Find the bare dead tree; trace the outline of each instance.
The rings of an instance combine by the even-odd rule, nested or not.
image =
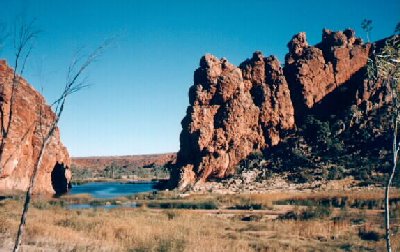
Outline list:
[[[72,94],[81,90],[87,86],[86,80],[83,76],[89,66],[101,55],[111,42],[111,40],[106,40],[103,44],[98,47],[90,54],[86,57],[78,57],[73,60],[68,69],[67,74],[67,79],[63,90],[59,98],[51,105],[54,106],[55,117],[47,130],[43,125],[44,118],[42,118],[43,113],[41,112],[42,108],[40,108],[38,121],[39,120],[41,131],[47,131],[42,134],[42,141],[38,158],[35,163],[32,176],[31,175],[29,186],[25,196],[25,200],[15,244],[13,251],[20,251],[22,241],[25,229],[27,216],[35,182],[39,169],[40,169],[46,148],[53,136],[65,107],[66,99]]]
[[[6,102],[4,90],[1,90],[0,99],[0,129],[1,133],[0,148],[0,174],[1,174],[6,163],[2,163],[4,151],[6,147],[8,135],[12,127],[12,122],[14,110],[14,106],[15,98],[20,81],[19,79],[24,72],[27,61],[32,51],[34,45],[34,41],[40,31],[35,28],[35,19],[28,23],[21,19],[15,23],[12,34],[13,40],[14,54],[15,58],[13,67],[14,69],[12,80],[11,95],[8,106],[6,106]]]
[[[371,32],[373,27],[372,26],[372,20],[366,19],[364,19],[361,24],[361,28],[366,32],[367,37],[367,41],[369,44],[370,40],[370,32]]]
[[[394,36],[387,40],[385,45],[382,50],[371,59],[369,60],[368,71],[369,78],[376,82],[381,81],[384,85],[388,86],[391,93],[392,102],[390,110],[389,110],[392,115],[392,165],[387,182],[385,186],[385,234],[387,251],[392,252],[391,241],[390,218],[390,191],[396,170],[398,159],[398,155],[400,147],[400,142],[397,138],[398,132],[398,125],[400,117],[399,94],[400,66],[400,36]]]

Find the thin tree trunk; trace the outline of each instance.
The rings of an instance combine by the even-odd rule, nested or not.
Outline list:
[[[387,252],[392,252],[391,242],[390,235],[391,237],[390,224],[390,189],[396,170],[398,158],[399,147],[399,143],[397,142],[398,120],[398,112],[399,114],[398,106],[397,87],[396,82],[392,80],[392,88],[393,110],[394,108],[393,115],[393,141],[392,145],[393,157],[392,163],[393,162],[392,168],[386,185],[385,192],[385,220],[386,242]]]
[[[86,87],[83,82],[78,82],[80,77],[90,64],[95,61],[97,57],[101,54],[104,49],[112,40],[107,40],[92,52],[82,64],[80,68],[75,71],[74,68],[78,61],[76,59],[70,66],[68,70],[68,79],[63,92],[60,97],[54,104],[56,105],[54,121],[52,123],[47,134],[41,139],[43,139],[41,147],[37,161],[35,164],[33,172],[28,189],[26,193],[25,201],[22,214],[18,231],[17,236],[15,241],[14,252],[20,251],[23,236],[25,229],[27,216],[35,182],[39,170],[41,166],[45,150],[55,131],[63,111],[64,107],[67,97],[73,93],[77,92],[83,88]],[[40,119],[39,123],[42,127],[42,115],[40,112]]]
[[[25,201],[22,214],[18,231],[13,251],[16,252],[20,251],[21,244],[22,242],[22,238],[25,231],[26,221],[31,199],[35,182],[40,166],[41,166],[45,150],[48,143],[51,138],[50,134],[44,141],[41,147],[39,156],[38,160],[35,165],[28,189],[27,193],[26,191]]]
[[[393,146],[394,146],[393,161],[393,165],[392,170],[387,183],[385,191],[385,219],[386,239],[387,252],[392,252],[390,236],[391,236],[390,227],[390,201],[389,203],[390,195],[390,189],[392,182],[396,169],[397,161],[398,149],[396,146],[396,137],[394,137],[394,141]]]
[[[12,86],[12,90],[11,94],[9,110],[8,121],[5,127],[4,128],[5,121],[3,109],[1,109],[2,113],[1,112],[2,128],[2,138],[0,146],[0,162],[3,158],[4,150],[5,150],[6,142],[12,123],[13,115],[13,111],[15,96],[17,85],[17,77],[16,73],[18,65],[18,59],[15,64],[14,75],[13,74]],[[1,174],[5,165],[0,163],[0,174]]]
[[[17,90],[20,81],[19,79],[23,74],[27,60],[31,53],[33,46],[32,42],[35,38],[40,32],[40,31],[34,29],[34,24],[35,20],[29,23],[25,23],[22,19],[20,24],[16,23],[16,25],[14,28],[14,42],[15,54],[14,69],[12,81],[12,87],[11,92],[10,103],[8,111],[8,123],[5,122],[6,117],[5,112],[3,108],[5,101],[1,105],[0,113],[1,127],[1,137],[2,135],[0,146],[0,177],[6,163],[2,164],[1,160],[3,159],[5,149],[7,144],[7,140],[12,124],[14,103]]]

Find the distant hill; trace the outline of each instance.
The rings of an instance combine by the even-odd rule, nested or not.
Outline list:
[[[102,170],[108,166],[113,165],[124,167],[140,167],[152,165],[152,164],[162,166],[171,161],[174,161],[176,157],[176,153],[166,153],[162,154],[155,154],[137,155],[115,156],[104,156],[82,157],[71,157],[71,165],[78,169],[83,169]]]
[[[165,166],[169,163],[174,163],[176,158],[176,153],[165,153],[163,154],[135,155],[119,156],[106,156],[84,157],[75,157],[71,158],[71,168],[73,172],[73,180],[97,178],[119,178],[150,179],[165,178],[169,177],[169,172]]]

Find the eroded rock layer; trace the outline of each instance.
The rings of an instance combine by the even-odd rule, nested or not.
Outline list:
[[[5,145],[0,164],[1,169],[0,178],[0,191],[26,190],[29,184],[30,178],[33,172],[33,168],[38,158],[42,141],[42,134],[47,132],[55,117],[55,115],[42,96],[30,85],[22,78],[17,76],[15,80],[18,83],[15,86],[15,97],[12,108],[12,119],[10,125],[9,132],[5,141]],[[38,193],[60,193],[66,190],[71,178],[71,174],[69,170],[69,155],[66,149],[60,141],[59,129],[56,129],[52,138],[45,151],[43,162],[38,174],[35,186],[34,191]],[[2,106],[4,113],[4,126],[8,125],[9,111],[11,100],[14,75],[13,69],[8,66],[5,61],[0,61],[0,90]]]

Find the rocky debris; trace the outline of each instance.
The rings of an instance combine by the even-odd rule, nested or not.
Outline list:
[[[354,114],[345,116],[355,117],[357,113],[366,118],[366,114],[360,111],[367,111],[381,107],[390,101],[390,90],[381,83],[366,81],[366,65],[369,56],[382,42],[364,44],[361,39],[356,37],[354,31],[350,29],[334,32],[324,29],[322,33],[322,41],[313,47],[309,45],[304,32],[295,35],[288,44],[289,52],[285,58],[285,66],[283,70],[278,60],[274,56],[264,57],[261,52],[255,52],[252,58],[245,61],[238,67],[231,64],[224,58],[220,59],[208,54],[201,59],[200,64],[194,75],[194,84],[189,91],[189,99],[190,105],[182,122],[182,130],[180,138],[180,150],[177,155],[177,164],[171,175],[171,184],[183,188],[188,186],[201,187],[204,182],[211,179],[224,179],[236,173],[237,164],[252,153],[261,151],[268,156],[274,146],[278,146],[289,136],[296,140],[297,127],[301,128],[304,116],[311,115],[322,120],[332,115],[343,123],[334,124],[335,135],[344,133],[349,134],[346,119],[340,117],[355,105]],[[334,143],[340,147],[340,140]]]
[[[247,194],[270,193],[275,192],[296,192],[300,191],[307,192],[313,192],[331,190],[356,190],[358,188],[358,181],[355,181],[351,176],[344,179],[336,180],[317,180],[301,183],[294,183],[288,179],[288,173],[276,174],[268,178],[260,179],[259,175],[264,172],[260,169],[253,169],[251,170],[247,170],[242,173],[229,178],[223,179],[217,182],[196,183],[191,189],[194,192],[208,192],[220,194],[236,194],[240,193]],[[374,188],[374,185],[367,188]]]
[[[4,153],[1,162],[2,171],[0,177],[0,191],[26,190],[33,171],[34,165],[39,155],[42,138],[42,132],[46,131],[50,126],[56,116],[39,93],[21,77],[17,77],[18,84],[16,89],[11,126],[6,142]],[[55,189],[60,190],[59,184],[67,185],[61,189],[67,191],[69,182],[71,179],[71,173],[68,167],[70,163],[68,151],[63,145],[60,140],[59,130],[57,128],[47,147],[44,155],[43,162],[38,174],[34,190],[37,193],[56,193]],[[4,60],[0,60],[0,87],[4,111],[6,119],[4,123],[7,124],[12,88],[14,71],[8,66]]]

